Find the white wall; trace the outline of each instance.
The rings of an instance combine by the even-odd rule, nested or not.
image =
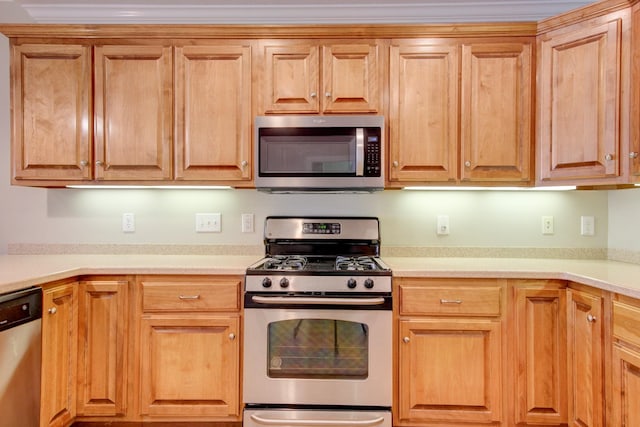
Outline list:
[[[625,224],[632,228],[634,223],[633,212],[637,215],[640,205],[631,191],[613,195],[612,209],[608,211],[608,193],[603,191],[579,192],[432,192],[387,191],[370,195],[270,195],[248,190],[86,190],[26,188],[10,186],[9,63],[8,40],[0,35],[0,254],[6,253],[9,243],[76,243],[99,244],[105,243],[220,244],[260,245],[262,241],[262,222],[267,215],[373,215],[381,218],[383,246],[444,246],[588,248],[604,248],[609,245],[623,245],[628,249],[640,250],[640,240],[627,232]],[[195,234],[194,214],[198,212],[222,212],[222,234]],[[580,236],[579,215],[592,215],[596,217],[596,234],[593,238]],[[255,234],[240,233],[240,213],[252,212],[256,215]],[[135,212],[137,231],[129,235],[119,231],[123,212]],[[451,231],[450,236],[436,236],[435,221],[438,214],[450,215]],[[556,233],[550,237],[541,235],[541,215],[554,215]],[[0,2],[0,15],[7,22],[25,21],[25,16],[4,11]],[[616,217],[616,221],[609,221],[608,216]]]
[[[611,191],[609,195],[609,225],[608,248],[617,249],[635,251],[640,251],[640,188],[634,189]]]

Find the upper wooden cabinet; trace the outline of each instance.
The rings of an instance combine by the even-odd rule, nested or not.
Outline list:
[[[389,120],[390,133],[389,178],[391,187],[423,183],[463,182],[528,184],[531,180],[533,127],[531,118],[533,85],[532,52],[532,40],[517,42],[479,40],[475,41],[428,40],[393,40],[390,51],[390,97]]]
[[[262,102],[258,109],[260,113],[377,113],[381,111],[381,91],[383,80],[382,46],[374,40],[361,39],[356,41],[337,41],[328,43],[312,40],[283,41],[279,40],[265,40],[260,42],[260,58],[262,73],[260,92],[262,96]]]
[[[12,147],[13,183],[23,183],[32,180],[82,180],[91,178],[90,162],[92,153],[91,140],[92,136],[91,81],[91,46],[76,44],[26,44],[13,46],[11,62],[12,120]]]
[[[251,179],[251,120],[251,43],[229,42],[230,43],[175,47],[175,54],[175,111],[176,115],[175,176],[177,180],[229,180],[238,181]]]
[[[622,11],[557,29],[540,36],[538,40],[538,100],[537,119],[538,181],[543,184],[563,182],[577,184],[623,183],[626,179],[629,161],[628,144],[628,56],[629,10]]]
[[[95,159],[95,178],[101,180],[167,180],[171,178],[172,107],[172,50],[170,46],[153,45],[149,46],[117,46],[95,46],[95,49]]]

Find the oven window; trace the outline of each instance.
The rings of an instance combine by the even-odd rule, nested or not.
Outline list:
[[[268,376],[272,378],[305,378],[328,379],[366,379],[368,375],[368,354],[369,350],[368,337],[368,326],[362,323],[340,320],[318,319],[295,319],[273,322],[268,325]]]

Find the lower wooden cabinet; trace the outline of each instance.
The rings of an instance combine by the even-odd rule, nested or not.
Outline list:
[[[611,375],[612,381],[611,412],[608,417],[611,421],[611,426],[635,426],[640,425],[640,301],[623,298],[619,298],[613,302],[612,324],[613,346]]]
[[[561,425],[567,423],[566,333],[566,298],[565,281],[532,281],[515,281],[513,288],[514,293],[513,316],[513,340],[515,363],[511,368],[515,371],[515,424]]]
[[[504,299],[504,288],[498,280],[398,279],[395,291],[399,300],[398,347],[397,420],[395,424],[419,425],[447,423],[494,423],[503,421],[503,384],[504,379],[502,306]]]
[[[128,281],[113,279],[95,280],[81,280],[79,284],[78,365],[78,389],[77,412],[78,416],[126,416],[127,404],[128,362],[128,340],[129,328]]]
[[[76,399],[77,311],[77,285],[74,281],[49,288],[45,288],[43,292],[42,349],[40,427],[66,427],[74,420],[76,413]]]

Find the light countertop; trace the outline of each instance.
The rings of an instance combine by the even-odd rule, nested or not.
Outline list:
[[[233,255],[86,255],[67,254],[63,255],[12,255],[0,256],[0,294],[65,278],[83,275],[106,274],[219,274],[242,275],[247,267],[260,259],[260,255],[237,256]],[[525,258],[457,258],[433,257],[383,257],[384,261],[392,268],[394,276],[412,277],[492,278],[537,279],[557,279],[568,280],[634,297],[640,299],[640,264],[601,260],[533,259]]]

